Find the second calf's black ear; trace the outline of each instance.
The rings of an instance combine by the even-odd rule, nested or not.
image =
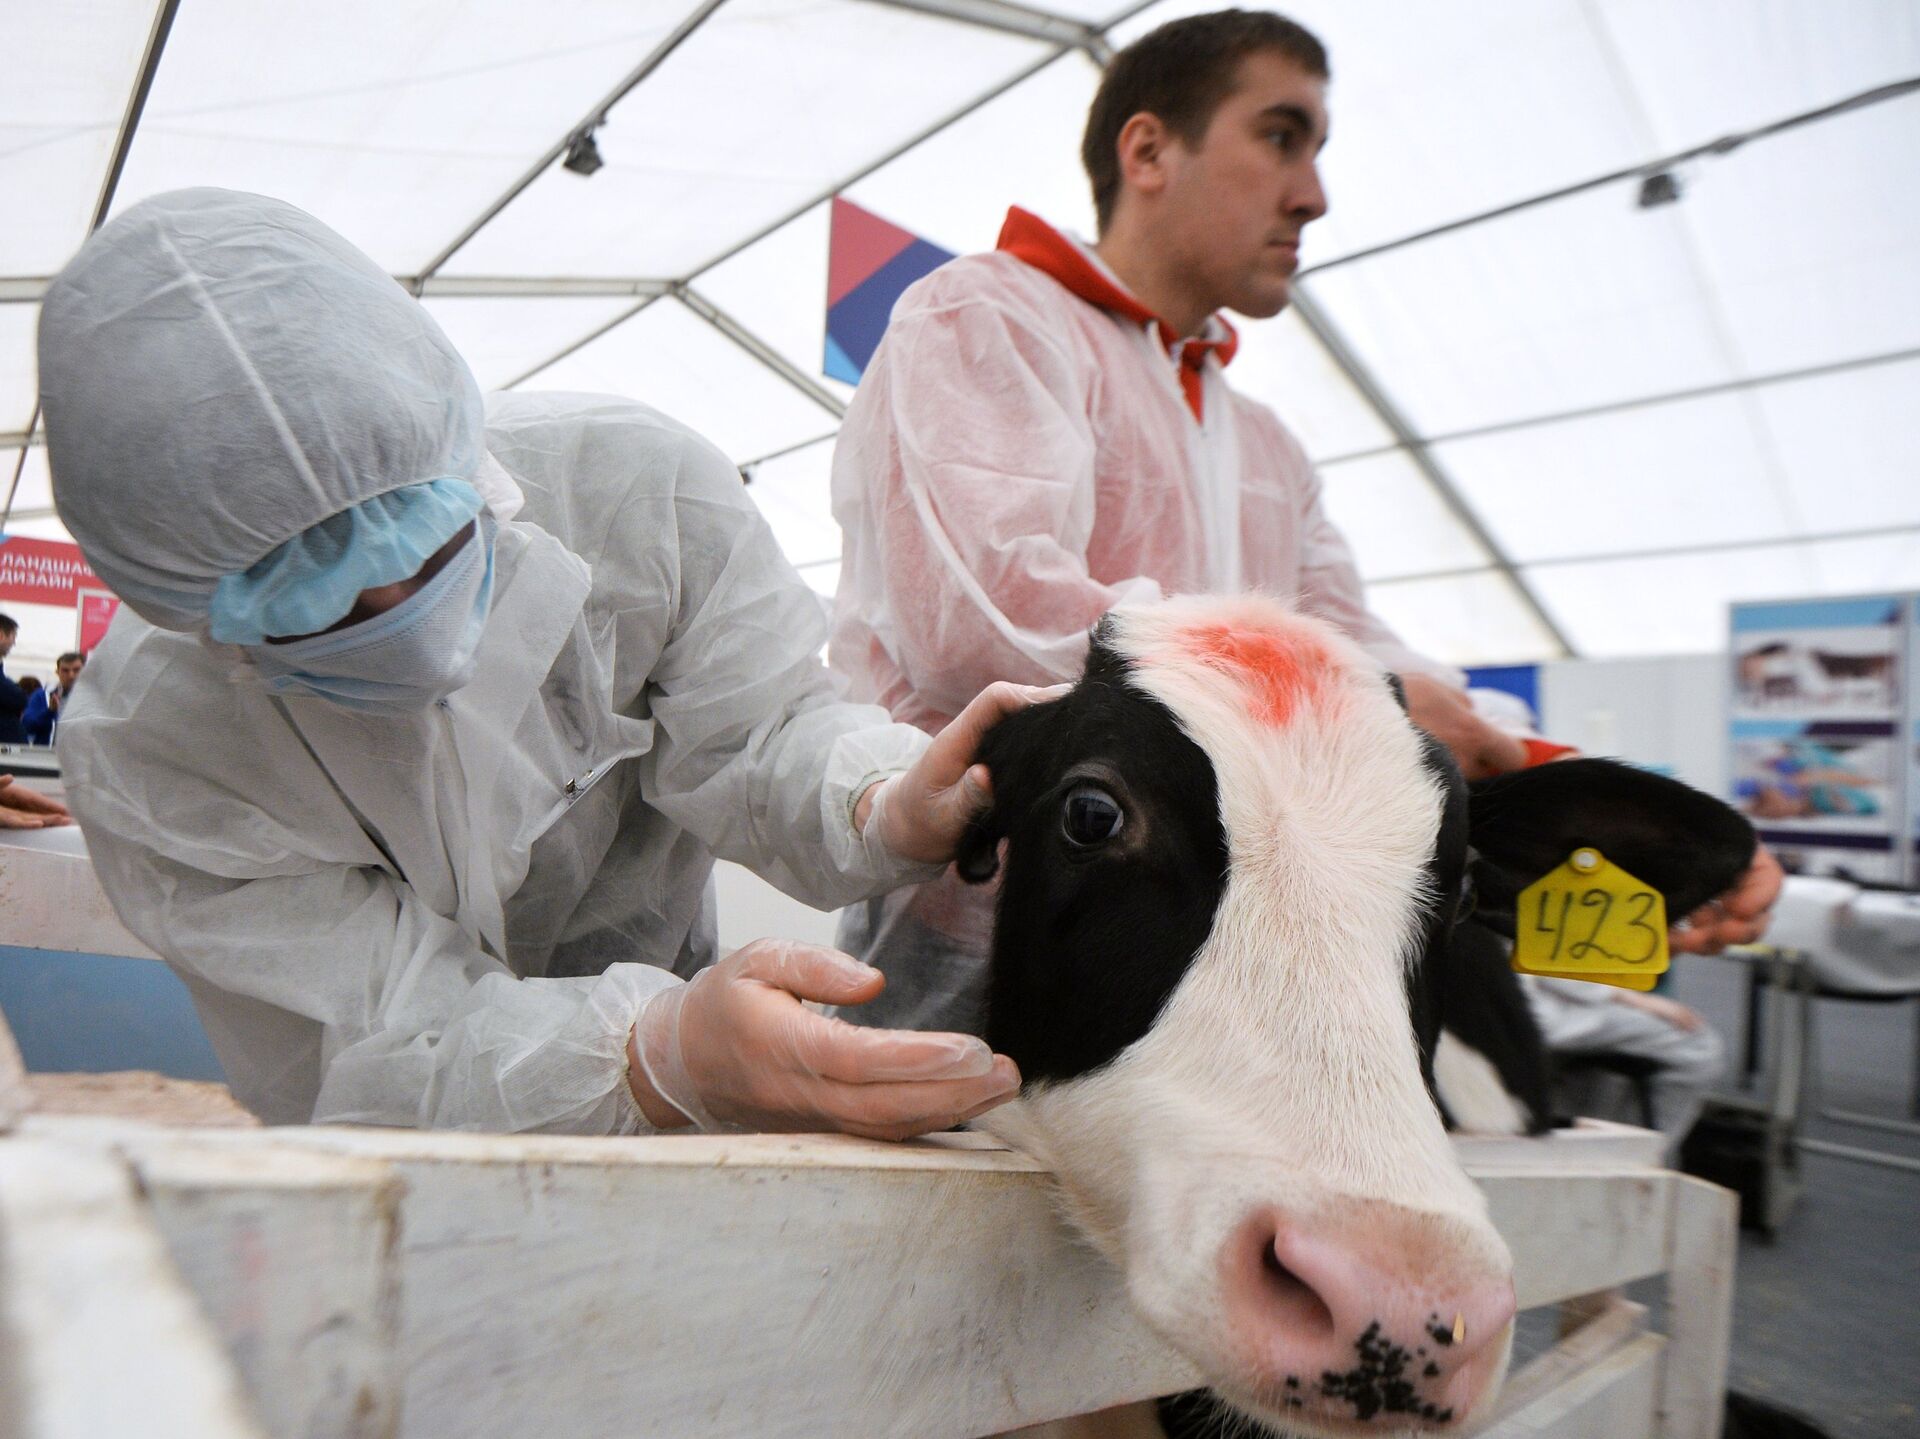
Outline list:
[[[1469,816],[1475,880],[1484,912],[1510,912],[1519,892],[1586,845],[1598,849],[1615,865],[1662,892],[1672,921],[1731,888],[1752,861],[1758,841],[1748,821],[1721,801],[1680,782],[1618,761],[1575,759],[1549,763],[1477,783],[1470,787]]]
[[[955,867],[961,879],[972,884],[983,883],[993,878],[999,867],[999,836],[988,823],[991,815],[976,820],[969,824],[961,839],[955,855]]]

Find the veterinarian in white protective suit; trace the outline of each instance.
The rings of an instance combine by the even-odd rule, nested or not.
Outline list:
[[[696,1123],[902,1135],[947,1125],[1011,1095],[1018,1076],[972,1037],[859,1030],[804,1009],[797,997],[854,1004],[879,992],[879,975],[835,952],[762,941],[714,965],[713,856],[739,859],[802,900],[829,907],[937,872],[985,791],[971,757],[981,732],[1028,694],[998,686],[933,743],[874,708],[839,703],[817,659],[825,624],[720,452],[639,403],[582,396],[480,395],[470,372],[427,313],[366,257],[302,211],[252,195],[193,189],[146,200],[94,235],[46,294],[39,364],[57,506],[91,563],[126,603],[61,728],[68,793],[116,911],[185,978],[237,1096],[267,1120],[619,1133]]]

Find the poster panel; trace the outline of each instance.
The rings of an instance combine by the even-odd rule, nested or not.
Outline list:
[[[83,654],[89,654],[103,639],[120,605],[120,599],[107,590],[82,588],[78,592],[76,649]]]
[[[1730,761],[1731,797],[1791,871],[1829,874],[1842,871],[1861,879],[1898,883],[1907,873],[1906,795],[1912,762],[1906,756],[1908,675],[1915,654],[1906,596],[1879,596],[1742,604],[1732,609]]]

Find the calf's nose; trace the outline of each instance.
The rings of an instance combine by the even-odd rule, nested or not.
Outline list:
[[[1307,1417],[1396,1426],[1442,1427],[1466,1418],[1498,1378],[1508,1350],[1515,1303],[1509,1266],[1490,1257],[1488,1242],[1464,1220],[1372,1201],[1351,1201],[1309,1218],[1276,1211],[1256,1216],[1231,1240],[1222,1264],[1227,1321],[1259,1403]]]

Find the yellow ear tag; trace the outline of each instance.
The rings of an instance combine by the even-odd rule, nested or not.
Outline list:
[[[1521,892],[1516,908],[1516,938],[1512,956],[1512,967],[1521,973],[1591,981],[1646,992],[1670,966],[1665,904],[1662,894],[1606,860],[1596,848],[1582,847],[1559,866]]]

